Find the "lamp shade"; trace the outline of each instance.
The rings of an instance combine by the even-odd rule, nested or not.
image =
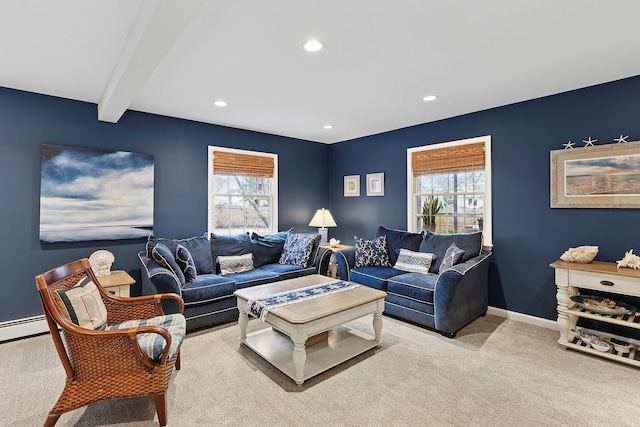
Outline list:
[[[309,224],[309,226],[325,228],[328,227],[336,227],[337,225],[328,209],[321,208],[323,209],[318,209],[314,216]]]

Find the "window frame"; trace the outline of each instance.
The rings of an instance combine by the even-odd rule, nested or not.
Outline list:
[[[433,144],[417,147],[407,149],[407,230],[411,232],[421,232],[415,228],[414,213],[416,210],[414,180],[412,165],[412,155],[414,152],[444,148],[481,142],[484,142],[485,154],[485,180],[483,226],[483,242],[484,246],[490,248],[493,246],[492,230],[492,217],[491,152],[491,135],[484,136]]]
[[[265,230],[264,232],[269,234],[278,232],[278,193],[279,189],[278,180],[278,155],[273,153],[262,152],[238,149],[208,145],[207,166],[208,183],[207,188],[208,192],[207,235],[214,233],[214,225],[213,214],[215,206],[213,191],[213,178],[214,174],[213,167],[213,161],[214,151],[222,151],[257,156],[261,156],[272,157],[274,162],[273,181],[273,191],[271,207],[271,230]]]

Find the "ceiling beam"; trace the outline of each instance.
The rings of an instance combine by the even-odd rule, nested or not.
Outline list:
[[[179,1],[163,0],[143,0],[137,13],[125,42],[98,104],[98,121],[117,123],[151,75],[186,27],[202,4],[204,0],[183,0]]]

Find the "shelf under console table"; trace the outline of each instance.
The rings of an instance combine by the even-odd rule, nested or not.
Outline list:
[[[594,331],[597,335],[610,338],[616,338],[631,342],[634,346],[629,353],[619,353],[612,348],[609,352],[600,352],[583,343],[579,338],[573,338],[568,331],[575,327],[579,318],[584,318],[635,329],[640,331],[640,312],[629,314],[613,315],[596,313],[577,306],[570,298],[579,294],[581,289],[585,289],[636,297],[640,297],[640,270],[625,268],[618,268],[615,263],[595,261],[588,263],[574,263],[558,260],[549,265],[555,269],[555,281],[557,288],[557,307],[558,317],[557,321],[560,332],[559,344],[566,347],[602,357],[640,367],[640,342],[629,338],[604,332]]]

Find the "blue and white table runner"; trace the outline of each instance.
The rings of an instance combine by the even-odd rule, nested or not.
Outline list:
[[[248,300],[247,306],[248,312],[263,321],[264,321],[269,310],[278,307],[300,301],[307,300],[326,295],[354,288],[361,285],[340,280],[337,280],[329,282],[289,291],[286,291]]]

